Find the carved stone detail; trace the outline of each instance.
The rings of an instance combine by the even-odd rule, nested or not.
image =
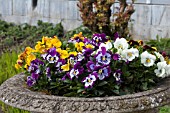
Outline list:
[[[165,105],[170,103],[170,78],[167,78],[165,82],[155,89],[142,92],[134,94],[121,96],[103,97],[88,98],[66,97],[46,95],[42,93],[38,92],[35,92],[31,91],[24,87],[24,74],[21,73],[9,79],[3,83],[0,87],[0,100],[11,106],[30,111],[34,112],[55,113],[126,113],[130,112],[135,113],[144,113],[148,110],[150,113],[155,111],[150,109],[156,109],[157,107]]]

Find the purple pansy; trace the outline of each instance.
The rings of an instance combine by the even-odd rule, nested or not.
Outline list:
[[[117,69],[113,75],[115,77],[116,81],[116,82],[120,84],[122,82],[121,78],[122,72],[119,68],[118,71]]]
[[[92,41],[90,39],[86,38],[85,37],[83,42],[84,44],[88,44]]]
[[[40,65],[44,65],[44,62],[40,61],[42,60],[36,59],[34,60],[33,60],[28,68],[28,72],[39,74],[40,72]]]
[[[66,63],[66,60],[62,59],[59,59],[58,62],[57,62],[55,67],[59,68]]]
[[[83,54],[79,52],[77,55],[77,61],[81,62],[84,58],[84,55]]]
[[[84,58],[89,58],[93,52],[93,50],[88,48],[83,50],[83,55],[86,57]]]
[[[88,61],[88,63],[86,65],[88,69],[89,72],[94,71],[95,67],[96,66],[94,62],[90,61]]]
[[[77,59],[74,55],[70,55],[69,58],[70,63],[73,67],[77,62]]]
[[[37,82],[30,76],[28,76],[27,79],[27,84],[30,88],[31,87]]]
[[[39,76],[40,75],[36,73],[32,73],[31,75],[32,79],[37,80],[38,80]]]
[[[70,71],[70,72],[67,73],[69,78],[72,80],[75,76],[77,79],[79,75],[83,73],[84,69],[85,68],[82,68],[80,63],[78,61],[74,66]]]
[[[112,57],[114,60],[120,60],[120,58],[121,58],[119,54],[113,54]]]
[[[85,77],[82,81],[84,84],[85,82],[85,88],[92,88],[94,84],[97,79],[97,73],[91,73],[93,74],[89,74],[89,76]]]
[[[105,47],[101,47],[102,50],[98,52],[98,54],[96,56],[96,60],[99,64],[108,65],[110,63],[111,59],[111,54],[108,52],[107,52]]]
[[[42,57],[50,63],[54,63],[58,62],[59,58],[59,54],[56,50],[56,48],[52,47],[54,48],[50,48],[47,52],[47,54],[43,54]]]
[[[98,76],[99,80],[102,80],[106,78],[107,77],[109,77],[111,71],[109,66],[103,67],[105,66],[97,66],[99,67],[95,67],[95,71],[97,72],[97,78]]]
[[[94,34],[92,40],[92,42],[91,42],[94,46],[98,47],[99,46],[101,42],[107,42],[109,40],[105,38],[107,37],[106,36],[103,32],[102,34]]]

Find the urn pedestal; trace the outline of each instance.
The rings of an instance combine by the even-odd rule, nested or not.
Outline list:
[[[158,107],[163,106],[167,104],[170,104],[170,78],[167,78],[163,83],[151,90],[146,91],[138,93],[121,96],[101,97],[89,98],[67,97],[55,96],[51,95],[47,95],[40,92],[35,92],[31,91],[24,86],[25,81],[24,78],[25,75],[23,73],[16,75],[13,77],[4,82],[0,87],[0,100],[8,105],[18,108],[30,111],[33,113],[41,113],[39,112],[46,113],[154,113],[158,112]]]

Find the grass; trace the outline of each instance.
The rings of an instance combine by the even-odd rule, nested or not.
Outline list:
[[[6,80],[11,77],[21,72],[19,71],[17,71],[14,67],[15,64],[17,59],[18,53],[19,52],[13,51],[9,52],[6,52],[1,55],[0,56],[0,84],[1,84]],[[22,110],[9,106],[8,106],[2,102],[0,100],[0,107],[1,107],[3,112],[6,113],[28,113],[30,112]]]

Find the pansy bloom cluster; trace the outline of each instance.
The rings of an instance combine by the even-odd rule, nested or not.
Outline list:
[[[152,86],[159,82],[160,78],[164,78],[170,76],[170,61],[168,56],[164,54],[157,52],[156,48],[145,45],[144,46],[141,40],[137,41],[131,40],[128,41],[124,38],[122,38],[117,35],[114,37],[107,37],[104,33],[100,34],[95,34],[90,38],[84,37],[81,32],[70,38],[68,42],[65,41],[61,42],[56,36],[52,37],[43,37],[42,41],[38,41],[34,48],[26,47],[25,51],[18,56],[18,59],[15,65],[16,69],[24,68],[27,77],[26,82],[28,87],[34,90],[38,90],[47,92],[51,94],[57,95],[90,97],[95,96],[103,96],[120,95],[137,92],[149,89]]]

